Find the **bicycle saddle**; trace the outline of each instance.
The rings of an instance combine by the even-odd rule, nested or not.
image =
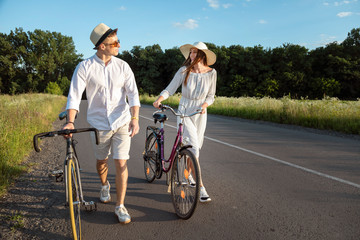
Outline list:
[[[154,115],[153,113],[153,117],[155,121],[156,124],[156,121],[163,122],[169,119],[167,117],[165,114],[159,113],[155,113]]]

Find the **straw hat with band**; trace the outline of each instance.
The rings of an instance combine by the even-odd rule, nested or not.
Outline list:
[[[118,29],[112,29],[103,23],[101,23],[95,27],[92,32],[90,36],[90,39],[95,46],[94,49],[98,49],[97,48],[111,33],[116,32],[117,32]]]
[[[208,50],[207,46],[202,42],[195,42],[193,45],[189,44],[182,45],[180,48],[181,53],[182,53],[186,60],[189,56],[190,50],[192,48],[196,48],[204,52],[206,56],[208,66],[213,65],[216,61],[216,57],[215,53],[210,50]]]

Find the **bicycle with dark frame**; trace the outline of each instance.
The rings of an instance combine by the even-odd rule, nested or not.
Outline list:
[[[34,148],[36,152],[40,152],[41,150],[38,145],[38,139],[42,139],[48,137],[62,136],[66,136],[66,156],[64,162],[64,166],[63,170],[54,171],[50,174],[56,177],[57,181],[60,179],[60,181],[64,180],[65,184],[65,206],[68,206],[70,211],[70,216],[73,239],[76,240],[81,240],[81,221],[80,214],[81,206],[83,206],[86,211],[95,211],[97,208],[96,203],[92,201],[88,202],[84,200],[81,182],[79,161],[77,157],[75,146],[76,142],[72,135],[73,134],[85,132],[95,132],[96,143],[97,145],[99,141],[98,136],[98,130],[95,128],[80,128],[78,129],[69,129],[47,132],[36,134],[33,138],[33,142]],[[67,117],[66,111],[59,114],[59,119],[61,120]]]

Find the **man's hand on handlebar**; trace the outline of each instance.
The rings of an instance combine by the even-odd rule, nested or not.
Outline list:
[[[69,122],[65,124],[64,125],[62,129],[62,130],[69,129],[71,129],[69,130],[75,129],[74,123],[70,122]],[[64,138],[68,138],[72,137],[72,134],[68,134],[70,135],[64,135]]]

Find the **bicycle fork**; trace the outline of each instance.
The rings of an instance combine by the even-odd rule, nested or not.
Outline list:
[[[80,201],[74,201],[74,204],[80,204],[84,206],[86,211],[93,211],[97,210],[97,206],[95,202],[91,201],[87,202],[84,200],[82,188],[82,187],[79,164],[78,160],[75,155],[72,146],[72,144],[68,144],[68,153],[69,153],[65,160],[64,167],[65,188],[66,196],[66,206],[68,206],[69,205],[68,200],[69,195],[68,182],[67,184],[68,178],[68,174],[72,174],[67,171],[70,158],[71,159],[73,159],[74,164],[77,178],[76,179],[78,185],[79,191],[79,195],[80,193],[78,200]],[[68,141],[72,141],[69,138]]]

